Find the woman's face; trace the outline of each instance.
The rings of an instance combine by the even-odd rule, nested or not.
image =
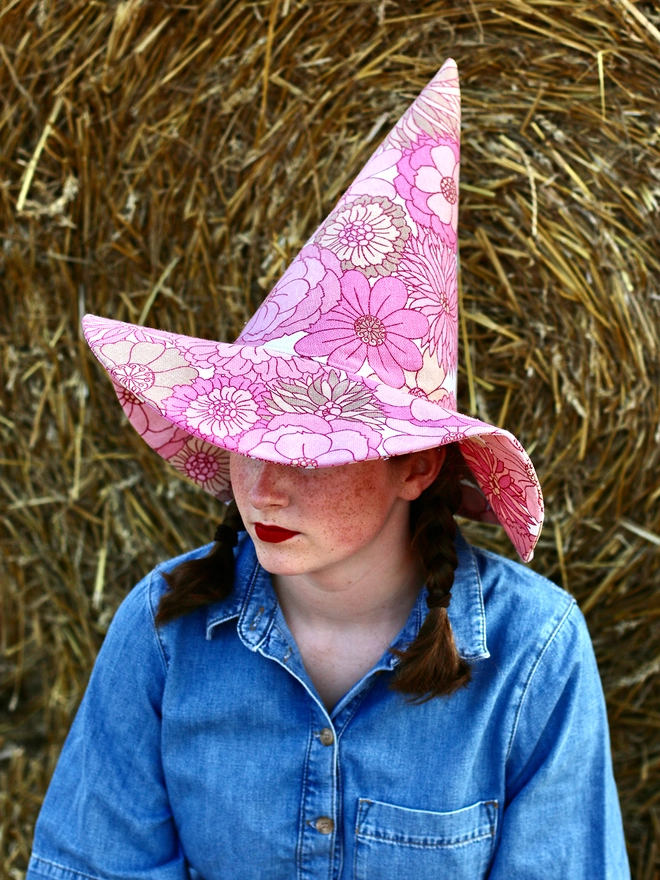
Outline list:
[[[260,461],[230,452],[230,472],[235,499],[247,530],[254,542],[260,563],[268,572],[278,575],[318,574],[345,566],[347,560],[367,564],[379,562],[383,553],[391,553],[393,541],[399,547],[408,542],[409,502],[416,497],[435,479],[444,458],[442,450],[427,450],[409,455],[323,468],[305,469]],[[280,535],[269,533],[266,526],[274,526],[295,532],[293,536],[274,542]]]

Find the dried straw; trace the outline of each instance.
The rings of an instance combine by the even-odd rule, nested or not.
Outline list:
[[[197,4],[8,0],[0,9],[0,205],[3,246],[0,252],[0,486],[4,499],[0,515],[0,875],[23,878],[35,819],[62,743],[109,622],[126,591],[156,562],[211,538],[218,505],[185,483],[126,427],[107,381],[80,339],[79,320],[84,311],[230,341],[396,118],[449,54],[458,60],[463,89],[461,403],[463,410],[510,428],[531,451],[544,488],[549,516],[533,566],[573,592],[588,617],[608,701],[614,758],[635,878],[660,878],[660,679],[658,574],[660,550],[660,410],[659,393],[660,11],[655,0],[490,0],[411,2],[199,0]],[[506,554],[510,547],[498,528],[465,526],[470,538]]]

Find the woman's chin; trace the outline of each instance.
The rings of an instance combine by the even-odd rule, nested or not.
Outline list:
[[[255,540],[255,548],[260,565],[272,575],[291,576],[302,574],[309,570],[309,566],[304,561],[293,549],[285,546],[285,542],[278,544],[271,544]]]

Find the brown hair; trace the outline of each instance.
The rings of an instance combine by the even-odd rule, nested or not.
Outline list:
[[[457,444],[446,446],[446,457],[437,479],[410,506],[410,521],[413,549],[417,552],[425,578],[429,611],[417,637],[404,651],[391,649],[401,659],[392,687],[420,702],[451,693],[468,684],[471,677],[470,665],[458,654],[447,612],[455,569],[458,563],[454,542],[456,530],[454,515],[460,503],[461,492],[459,478],[464,465]],[[161,626],[200,607],[228,597],[233,589],[234,575],[234,559],[233,548],[236,544],[238,532],[244,528],[237,506],[233,501],[226,508],[225,516],[214,537],[215,545],[207,556],[182,563],[163,575],[170,589],[161,597],[155,620],[157,625]]]
[[[411,502],[410,521],[413,548],[421,562],[427,590],[426,600],[429,610],[416,639],[403,651],[391,649],[401,660],[392,688],[414,698],[414,702],[424,702],[432,698],[450,694],[468,684],[471,678],[471,667],[458,653],[447,611],[458,561],[455,546],[456,523],[454,517],[461,500],[460,475],[465,466],[457,444],[451,444],[446,447],[446,457],[438,477],[415,501]]]

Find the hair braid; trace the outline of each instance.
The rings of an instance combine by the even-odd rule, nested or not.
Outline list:
[[[228,597],[233,588],[235,567],[233,549],[238,539],[238,532],[245,528],[236,504],[233,500],[227,507],[223,521],[217,528],[214,538],[215,545],[206,556],[181,563],[168,573],[162,573],[170,589],[161,596],[155,620],[157,625],[163,625],[192,611],[196,608]]]
[[[457,560],[454,541],[456,526],[453,516],[461,502],[460,474],[465,466],[457,444],[447,445],[446,458],[438,478],[411,504],[410,521],[413,548],[420,562],[425,578],[429,611],[416,639],[405,651],[393,650],[401,659],[393,687],[420,702],[451,693],[469,683],[471,676],[470,665],[458,655],[447,613]],[[163,625],[200,607],[228,597],[233,589],[234,573],[233,549],[244,526],[235,502],[231,502],[226,509],[225,515],[214,536],[215,545],[207,556],[182,563],[163,575],[170,588],[161,598],[156,616],[156,625]]]
[[[393,688],[411,696],[418,702],[424,702],[434,697],[450,694],[467,685],[471,677],[471,666],[458,654],[447,611],[458,561],[455,546],[456,523],[453,516],[460,504],[461,494],[459,475],[464,465],[458,447],[453,444],[448,446],[445,461],[438,477],[411,505],[412,548],[417,552],[425,578],[429,611],[415,641],[405,651],[393,650],[401,660]]]

